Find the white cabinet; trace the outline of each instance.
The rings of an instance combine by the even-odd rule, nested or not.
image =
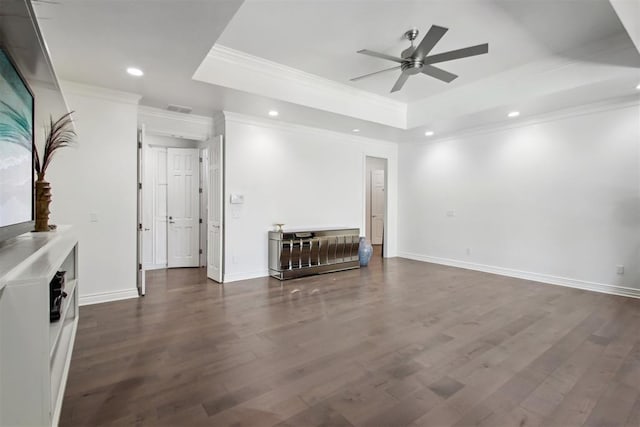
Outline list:
[[[27,233],[16,238],[0,243],[0,426],[9,425],[13,426],[30,425],[45,426],[58,424],[78,321],[78,241],[71,227],[62,225],[55,231],[44,233]],[[66,271],[65,292],[69,295],[64,299],[60,321],[49,323],[49,283],[57,271]]]

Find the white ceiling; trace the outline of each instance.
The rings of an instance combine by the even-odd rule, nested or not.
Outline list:
[[[58,0],[34,3],[42,30],[59,78],[142,94],[143,105],[164,108],[170,103],[192,106],[195,114],[210,115],[218,109],[263,116],[271,108],[279,109],[281,120],[346,132],[358,127],[364,136],[399,141],[422,139],[426,126],[443,135],[468,127],[504,120],[506,110],[513,108],[532,114],[625,95],[636,96],[635,86],[640,80],[640,57],[608,0],[465,0],[365,0],[282,0],[147,0],[127,1],[105,0]],[[194,81],[194,74],[208,59],[207,53],[217,44],[243,52],[249,58],[267,60],[327,79],[335,88],[342,84],[346,91],[367,93],[407,105],[407,126],[389,126],[374,118],[345,112],[326,103],[321,104],[251,88],[252,74],[241,75],[231,64],[216,64],[217,72],[236,77],[234,86],[215,76]],[[390,97],[389,91],[396,77],[392,73],[357,82],[348,82],[352,77],[394,65],[354,53],[359,49],[366,48],[396,55],[408,44],[400,35],[410,27],[419,27],[422,37],[432,23],[450,28],[433,53],[485,42],[490,44],[490,54],[441,64],[444,68],[461,76],[449,85],[421,75],[412,77],[402,91]],[[139,66],[146,74],[138,80],[123,72],[129,66]]]
[[[196,113],[209,114],[215,109],[212,103],[218,92],[209,85],[193,81],[191,76],[211,47],[216,41],[241,4],[241,0],[56,0],[49,2],[33,2],[40,26],[50,51],[56,72],[61,79],[96,85],[141,94],[144,104],[164,108],[170,103],[191,106]],[[146,75],[139,79],[129,76],[125,71],[130,65],[143,69]]]
[[[219,44],[316,75],[405,102],[410,102],[478,80],[499,72],[623,32],[623,27],[607,1],[546,1],[432,0],[358,1],[281,1],[247,0],[218,40]],[[410,45],[402,36],[405,31],[414,27],[420,29],[419,42],[432,25],[443,26],[450,29],[431,52],[436,53],[489,42],[489,54],[438,64],[444,69],[461,76],[450,84],[422,75],[410,78],[404,89],[391,95],[390,90],[401,72],[393,71],[355,82],[349,80],[354,77],[394,66],[393,62],[357,54],[359,49],[369,49],[399,57],[401,52]]]

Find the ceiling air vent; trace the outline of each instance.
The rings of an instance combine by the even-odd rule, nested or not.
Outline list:
[[[167,106],[167,110],[180,113],[188,114],[192,112],[192,108],[191,107],[183,106],[175,104],[170,104]]]

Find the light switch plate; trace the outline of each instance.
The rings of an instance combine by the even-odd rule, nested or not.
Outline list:
[[[244,202],[244,195],[238,194],[231,194],[230,201],[231,204],[243,204]]]

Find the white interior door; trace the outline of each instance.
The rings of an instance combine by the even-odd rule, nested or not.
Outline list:
[[[385,205],[385,170],[373,170],[371,174],[371,238],[372,244],[383,244],[384,225]]]
[[[199,156],[197,148],[167,148],[168,178],[168,267],[197,267],[199,255],[199,213],[198,190],[199,180],[198,176]]]
[[[143,262],[145,255],[145,238],[144,234],[145,222],[145,217],[144,213],[145,207],[144,188],[143,184],[145,176],[146,145],[144,142],[144,125],[138,131],[138,171],[137,178],[138,186],[137,209],[137,219],[138,223],[137,238],[137,286],[139,295],[143,296],[146,292],[146,278],[145,271],[143,267]]]
[[[222,283],[223,281],[223,210],[224,203],[223,176],[223,148],[223,136],[219,136],[209,143],[208,151],[209,177],[208,193],[207,197],[208,201],[207,230],[207,276],[217,282]]]
[[[199,181],[200,188],[199,197],[200,211],[199,216],[202,220],[199,225],[200,240],[199,241],[200,254],[199,259],[199,266],[206,267],[208,258],[207,241],[208,229],[207,231],[208,205],[209,170],[209,161],[208,148],[200,148],[200,170],[199,168],[200,177]]]
[[[167,193],[168,189],[167,170],[167,147],[152,147],[150,155],[152,159],[153,169],[153,185],[152,189],[153,197],[153,222],[152,226],[153,238],[153,260],[154,268],[167,268],[167,240],[168,202]]]
[[[154,248],[153,229],[154,224],[153,199],[154,176],[155,167],[153,163],[153,149],[145,143],[143,160],[144,164],[143,169],[142,194],[143,215],[142,219],[143,229],[143,249],[142,268],[145,270],[152,269],[154,262],[154,256],[153,252]]]

